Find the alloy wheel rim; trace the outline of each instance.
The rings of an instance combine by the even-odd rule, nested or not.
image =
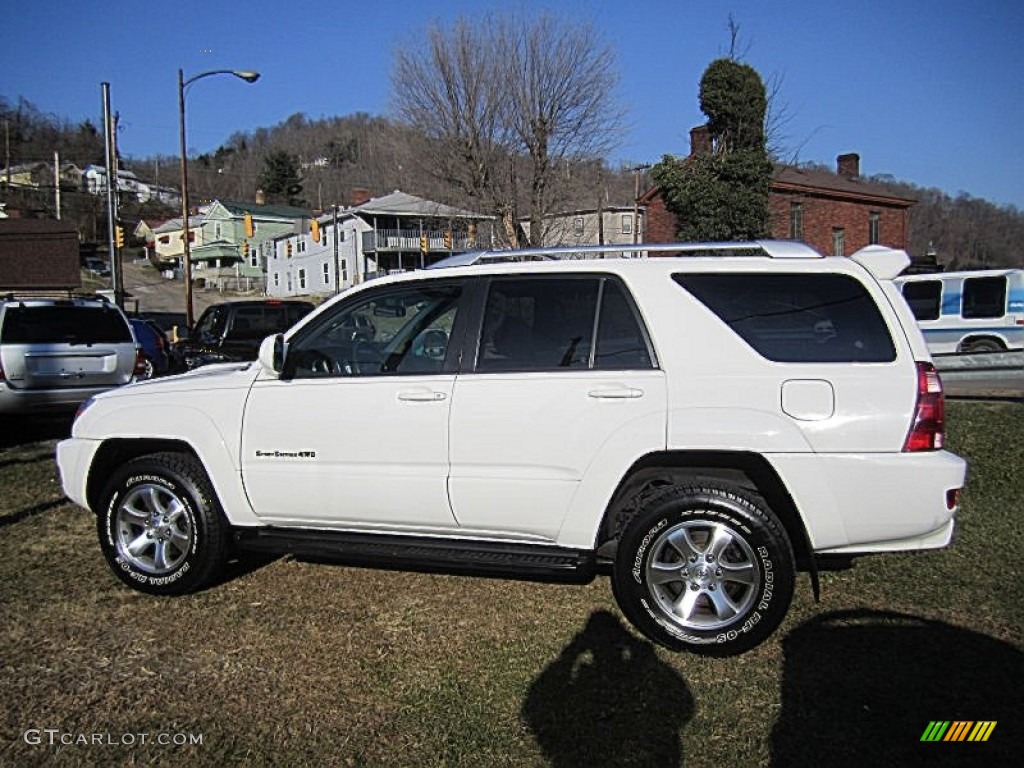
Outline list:
[[[761,575],[753,548],[737,530],[721,522],[704,520],[695,520],[678,524],[661,533],[651,544],[651,554],[645,567],[646,583],[654,602],[668,620],[685,630],[712,631],[727,627],[748,611],[757,599],[761,584]]]
[[[194,530],[185,506],[179,497],[165,487],[147,483],[133,487],[120,502],[115,519],[116,543],[118,554],[135,568],[146,573],[159,576],[173,572],[186,559],[194,540]]]

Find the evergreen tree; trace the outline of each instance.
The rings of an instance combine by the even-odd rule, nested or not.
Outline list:
[[[769,232],[768,201],[772,168],[766,147],[764,125],[767,98],[764,85],[755,69],[732,59],[720,59],[710,63],[700,82],[700,104],[702,112],[708,117],[707,128],[710,140],[710,150],[681,160],[667,155],[652,170],[652,178],[661,189],[668,208],[676,217],[679,225],[678,237],[683,240],[709,241],[748,240],[766,236]]]
[[[259,176],[259,184],[265,195],[268,202],[285,203],[296,206],[304,206],[306,202],[299,197],[302,190],[301,179],[299,173],[299,162],[297,157],[284,150],[272,150],[264,157],[264,167]]]

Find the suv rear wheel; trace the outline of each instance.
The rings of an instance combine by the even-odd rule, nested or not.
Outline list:
[[[116,472],[104,491],[97,519],[98,532],[103,553],[116,576],[135,589],[157,595],[181,594],[199,588],[212,578],[223,562],[228,544],[228,528],[206,474],[197,460],[186,454],[162,453],[138,458],[127,463]]]
[[[626,527],[618,546],[613,576],[614,595],[627,618],[648,637],[672,650],[690,650],[706,655],[724,656],[739,653],[761,643],[780,624],[790,604],[794,582],[794,559],[790,543],[781,524],[759,496],[744,489],[724,484],[693,487],[675,485],[649,498]]]

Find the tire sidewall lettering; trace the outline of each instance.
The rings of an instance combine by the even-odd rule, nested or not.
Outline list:
[[[114,571],[127,583],[154,588],[169,587],[183,579],[192,569],[193,562],[198,555],[202,531],[192,496],[187,488],[171,478],[158,474],[140,472],[128,475],[124,480],[119,482],[116,492],[110,495],[108,504],[104,512],[104,543],[109,552],[110,561]],[[116,530],[117,511],[123,499],[141,484],[157,485],[175,494],[181,503],[193,535],[189,550],[182,562],[174,571],[161,575],[148,574],[137,569],[119,553],[116,541]]]
[[[787,609],[792,590],[791,579],[786,573],[792,566],[785,539],[777,543],[777,534],[770,526],[779,524],[760,519],[771,514],[745,498],[741,493],[721,493],[722,489],[681,489],[679,494],[659,504],[655,501],[645,513],[642,509],[631,536],[628,527],[622,543],[625,545],[619,573],[628,579],[628,585],[622,582],[618,594],[632,602],[632,606],[622,605],[624,612],[649,637],[675,650],[705,648],[710,655],[730,655],[757,645],[775,630]],[[756,591],[746,609],[723,626],[712,629],[686,626],[672,619],[647,581],[647,569],[665,544],[663,537],[674,526],[693,522],[727,526],[749,546],[748,557],[757,575]]]

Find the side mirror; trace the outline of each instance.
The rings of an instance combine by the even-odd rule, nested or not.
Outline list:
[[[262,367],[269,372],[279,374],[283,372],[287,346],[284,340],[283,334],[276,334],[265,338],[261,343],[258,356],[258,360]]]

